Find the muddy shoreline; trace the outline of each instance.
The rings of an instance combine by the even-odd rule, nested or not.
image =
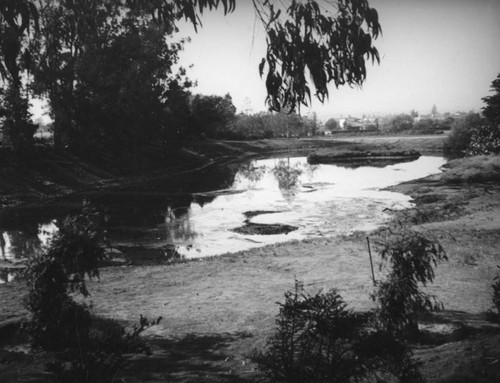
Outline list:
[[[164,380],[179,382],[243,382],[266,381],[249,358],[249,351],[264,346],[266,338],[273,329],[278,301],[282,301],[284,291],[293,287],[294,278],[302,280],[308,292],[336,287],[352,309],[365,310],[373,306],[368,294],[373,289],[365,238],[375,234],[359,232],[349,236],[329,237],[284,243],[216,257],[166,265],[104,267],[101,271],[101,280],[89,282],[94,314],[128,322],[136,321],[140,314],[150,317],[162,316],[164,320],[144,335],[155,351],[151,356],[133,356],[119,376],[129,382],[159,382]],[[496,382],[500,376],[499,363],[490,363],[500,358],[500,330],[485,321],[481,314],[491,306],[491,282],[500,263],[500,186],[499,182],[465,183],[451,183],[439,175],[395,186],[392,190],[411,195],[417,206],[394,216],[410,221],[417,230],[428,230],[438,235],[451,260],[437,266],[435,283],[426,289],[443,301],[445,311],[422,323],[437,332],[428,343],[414,345],[416,357],[422,363],[422,372],[428,382],[462,381]],[[21,282],[0,285],[0,322],[16,321],[26,317],[27,313],[21,304],[25,289]],[[439,152],[439,144],[434,137],[404,140],[400,137],[385,140],[377,137],[368,142],[356,137],[355,145],[371,145],[405,150],[409,147],[426,152]],[[32,355],[15,355],[19,358],[7,363],[0,363],[0,379],[36,376],[37,360]]]

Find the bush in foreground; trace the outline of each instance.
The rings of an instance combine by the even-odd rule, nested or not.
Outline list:
[[[304,292],[303,284],[296,281],[294,290],[285,293],[285,302],[281,303],[276,322],[277,328],[270,338],[264,351],[254,353],[253,358],[264,372],[273,380],[297,383],[314,382],[387,381],[391,376],[407,382],[420,381],[421,377],[412,358],[412,353],[407,342],[419,335],[417,320],[419,314],[441,308],[441,304],[436,298],[421,291],[420,286],[432,282],[434,278],[434,268],[438,262],[448,260],[445,251],[435,238],[410,229],[403,223],[397,223],[379,231],[384,240],[378,243],[382,263],[389,266],[386,278],[379,283],[371,296],[377,307],[368,313],[356,313],[349,309],[335,288],[326,293],[308,294]],[[500,281],[497,288],[500,295]]]
[[[391,375],[400,377],[403,381],[409,381],[418,377],[415,367],[410,358],[411,353],[405,343],[389,332],[373,327],[372,315],[355,313],[347,308],[346,304],[336,290],[310,295],[304,292],[302,283],[296,281],[294,290],[285,293],[285,302],[280,304],[280,310],[276,321],[277,329],[268,341],[267,347],[264,352],[255,352],[253,358],[264,372],[274,381],[282,381],[298,383],[305,382],[344,382],[368,378],[382,379]]]
[[[98,265],[103,256],[103,251],[99,243],[102,238],[100,216],[96,210],[86,204],[80,214],[68,217],[59,224],[59,230],[45,251],[33,257],[28,264],[25,275],[28,287],[28,294],[25,301],[25,305],[32,314],[31,322],[28,328],[36,345],[45,349],[54,350],[70,347],[80,346],[88,341],[89,330],[91,323],[90,314],[86,305],[74,301],[69,293],[78,292],[85,298],[90,295],[86,288],[85,277],[99,277]]]
[[[46,366],[58,383],[105,383],[112,382],[125,360],[124,354],[132,352],[143,352],[148,350],[138,339],[140,333],[149,327],[158,324],[161,318],[151,321],[141,315],[139,323],[128,330],[118,322],[92,317],[87,304],[74,302],[72,293],[78,293],[84,298],[91,296],[86,286],[85,277],[99,277],[98,266],[104,253],[100,245],[103,238],[103,229],[101,216],[91,205],[85,205],[81,213],[64,219],[59,225],[59,230],[47,249],[34,257],[29,263],[25,274],[28,286],[28,293],[25,303],[32,316],[27,328],[32,337],[34,345],[45,350],[54,351],[54,360]]]
[[[385,263],[389,263],[389,272],[386,278],[378,284],[372,298],[378,305],[376,313],[382,327],[391,333],[408,338],[415,338],[419,333],[417,321],[418,315],[425,312],[438,310],[443,307],[436,297],[421,292],[420,285],[426,286],[434,280],[434,268],[438,262],[447,260],[447,256],[444,250],[437,240],[401,225],[394,230],[389,227],[385,229],[385,239],[378,244],[380,248],[379,252],[382,260],[381,268]]]

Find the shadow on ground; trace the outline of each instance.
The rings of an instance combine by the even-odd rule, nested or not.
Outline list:
[[[445,343],[461,341],[467,338],[480,334],[500,334],[500,325],[489,322],[484,314],[475,314],[458,311],[447,310],[428,314],[421,318],[419,326],[421,333],[416,343],[424,345],[440,345]]]
[[[475,314],[457,311],[444,311],[431,314],[422,320],[420,324],[422,336],[414,346],[415,358],[420,364],[420,368],[426,382],[452,383],[495,383],[500,382],[500,326],[487,321],[484,314]]]
[[[253,336],[247,333],[239,333],[235,334],[190,335],[177,339],[148,339],[152,354],[148,356],[144,355],[133,355],[120,375],[121,378],[128,382],[224,382],[239,383],[265,381],[264,376],[259,372],[254,364],[240,355],[231,355],[230,344]]]

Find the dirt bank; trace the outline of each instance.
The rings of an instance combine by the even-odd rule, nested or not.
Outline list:
[[[134,356],[119,376],[127,382],[235,382],[266,381],[247,356],[252,349],[262,347],[273,328],[277,307],[276,302],[282,300],[284,291],[293,287],[295,277],[303,281],[308,292],[336,287],[352,308],[364,311],[372,306],[368,295],[373,288],[366,244],[366,233],[358,233],[351,236],[326,238],[281,244],[214,258],[166,266],[106,267],[101,270],[101,281],[89,282],[94,314],[128,322],[137,320],[140,314],[152,317],[160,316],[164,318],[160,325],[148,330],[145,336],[153,347],[153,356]],[[414,346],[417,358],[423,362],[422,370],[428,382],[462,381],[497,382],[500,375],[500,331],[482,320],[481,313],[490,308],[491,298],[490,284],[500,263],[500,186],[498,182],[460,183],[452,177],[433,176],[397,186],[394,190],[412,195],[418,205],[404,214],[419,230],[429,230],[438,235],[451,260],[437,266],[435,283],[427,289],[442,299],[446,312],[428,320],[427,327],[437,332],[430,342]],[[0,381],[38,377],[43,381],[49,378],[39,373],[43,356],[10,352],[0,357]],[[25,290],[21,282],[0,285],[0,322],[14,321],[27,315],[20,302]],[[420,150],[415,140],[410,144],[402,139],[387,141],[376,138],[370,141],[372,145],[397,147],[408,145]],[[367,138],[357,139],[356,145],[367,145]],[[437,142],[433,136],[426,144],[435,147]]]

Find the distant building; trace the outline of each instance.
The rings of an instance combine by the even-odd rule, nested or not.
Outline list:
[[[345,120],[344,125],[344,130],[347,131],[360,131],[363,125],[362,124],[362,120],[358,118],[353,117],[349,117]]]
[[[342,126],[344,131],[349,131],[353,132],[360,131],[374,131],[378,130],[378,124],[376,119],[372,118],[362,118],[364,119],[348,116],[350,117],[346,118]]]

